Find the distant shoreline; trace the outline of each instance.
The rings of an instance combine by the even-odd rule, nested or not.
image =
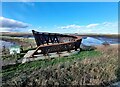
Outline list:
[[[28,33],[18,32],[1,32],[1,35],[0,36],[4,36],[17,37],[33,37],[33,34],[32,33]],[[66,34],[72,35],[85,36],[98,37],[102,36],[103,38],[103,36],[107,37],[116,38],[120,38],[120,34],[93,34],[95,33],[91,34],[79,34],[75,33],[71,34],[70,32],[70,34],[68,33]]]

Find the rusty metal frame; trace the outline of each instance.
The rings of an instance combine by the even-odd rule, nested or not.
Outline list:
[[[49,55],[47,54],[54,52],[60,53],[58,52],[66,51],[71,52],[69,51],[74,50],[76,51],[79,47],[80,49],[81,40],[82,42],[82,37],[78,36],[69,35],[65,35],[56,33],[49,33],[43,32],[39,32],[32,30],[33,35],[35,39],[37,46],[37,47],[33,54],[30,55],[30,57],[32,57],[36,54],[38,54],[38,49],[39,50],[41,50],[41,52],[39,54]]]

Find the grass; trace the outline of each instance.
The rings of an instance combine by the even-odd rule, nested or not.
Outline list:
[[[31,62],[23,64],[19,64],[14,66],[10,66],[9,68],[9,66],[3,67],[3,72],[2,70],[3,76],[3,80],[7,80],[13,78],[13,75],[15,78],[16,74],[15,76],[16,73],[19,74],[22,72],[20,71],[30,73],[31,72],[38,69],[43,68],[50,66],[52,66],[56,64],[63,63],[70,61],[70,62],[74,60],[81,60],[85,58],[92,57],[90,58],[97,56],[101,54],[100,52],[96,51],[83,51],[77,54],[72,55],[68,57],[54,58],[56,59],[48,60],[43,60]]]
[[[67,57],[63,57],[47,60],[48,59],[44,60],[35,61],[23,64],[17,64],[13,66],[7,66],[3,67],[2,73],[3,77],[3,84],[4,86],[9,85],[16,85],[29,87],[30,85],[30,84],[35,87],[39,86],[40,85],[47,85],[47,86],[59,84],[60,85],[99,85],[103,87],[107,86],[113,83],[113,82],[120,81],[120,71],[117,64],[118,53],[118,49],[117,46],[103,46],[99,48],[100,49],[89,51],[82,51],[77,54],[72,55]]]
[[[20,52],[22,53],[12,54],[7,53],[5,54],[3,53],[1,57],[3,61],[4,60],[18,60],[22,58],[23,58],[23,57],[25,54],[26,53],[30,50],[33,50],[37,48],[31,48],[27,49],[27,48],[22,51]]]
[[[26,54],[24,53],[20,53],[18,54],[14,54],[2,55],[1,59],[2,57],[2,60],[18,60],[22,58],[24,58],[22,57]]]
[[[2,32],[2,36],[10,36],[12,37],[19,36],[17,37],[22,36],[33,36],[32,33],[24,33],[12,32]],[[94,34],[89,33],[91,34],[86,33],[88,34],[85,33],[83,34],[77,34],[81,36],[83,35],[84,36],[101,36],[112,37],[116,37],[120,36],[120,34],[98,34],[92,33]],[[74,33],[73,32],[73,34],[74,34]]]
[[[94,57],[100,55],[100,52],[96,51],[84,51],[82,52],[81,52],[77,54],[72,55],[68,57],[54,58],[56,59],[48,60],[44,60],[36,61],[28,63],[22,64],[12,67],[12,69],[16,70],[15,69],[15,68],[20,69],[18,68],[22,69],[26,68],[25,69],[27,68],[36,67],[36,66],[41,67],[42,65],[42,67],[50,65],[52,65],[62,62],[71,61],[77,59],[81,59],[79,60],[89,57]],[[4,71],[4,70],[3,69],[3,71]]]
[[[26,38],[15,37],[5,36],[0,36],[0,39],[6,41],[18,44],[23,47],[24,51],[25,50],[29,48],[31,48],[32,45],[32,48],[36,46],[35,40],[34,39]]]

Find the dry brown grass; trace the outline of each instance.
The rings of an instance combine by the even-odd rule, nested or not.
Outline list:
[[[57,64],[53,66],[49,66],[45,68],[41,68],[30,72],[28,74],[27,69],[25,72],[21,72],[21,74],[19,75],[16,74],[16,77],[12,78],[11,80],[6,82],[6,86],[7,84],[21,86],[29,87],[33,86],[36,87],[40,85],[52,86],[53,85],[89,85],[99,85],[103,86],[110,85],[115,81],[117,81],[118,77],[117,77],[119,73],[116,74],[116,70],[118,70],[118,46],[116,45],[111,45],[109,46],[98,46],[96,50],[102,52],[102,54],[96,57],[88,58],[83,59],[85,60],[77,60],[79,59],[70,62],[70,61],[62,63]]]

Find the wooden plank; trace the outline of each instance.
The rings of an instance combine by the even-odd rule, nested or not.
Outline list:
[[[36,50],[31,50],[27,52],[24,56],[24,58],[28,58],[31,57],[32,54],[35,53]]]

